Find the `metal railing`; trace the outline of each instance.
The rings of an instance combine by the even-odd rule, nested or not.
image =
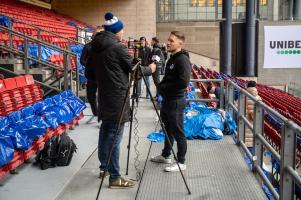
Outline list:
[[[40,40],[41,40],[41,33],[44,32],[62,39],[65,39],[67,42],[67,49],[70,50],[70,45],[73,43],[81,45],[85,45],[84,44],[79,42],[80,41],[74,40],[72,39],[59,34],[48,30],[44,28],[42,28],[31,23],[25,22],[21,20],[14,18],[8,16],[3,13],[0,12],[0,15],[7,17],[9,20],[9,28],[12,29],[12,24],[16,22],[21,23],[34,28],[37,32],[37,39]],[[75,27],[77,32],[76,33],[77,36],[78,28],[79,27]]]
[[[52,70],[52,75],[47,79],[43,81],[41,85],[45,87],[48,91],[44,94],[46,95],[54,91],[61,91],[70,89],[76,92],[77,96],[79,93],[79,73],[76,61],[75,64],[75,68],[71,70],[71,59],[72,57],[77,61],[77,55],[70,51],[48,43],[35,38],[13,30],[9,27],[2,26],[0,25],[1,34],[8,34],[8,45],[0,44],[0,49],[7,52],[21,56],[24,60],[24,66],[25,74],[30,74],[29,61],[33,61],[37,63],[42,66],[46,66]],[[63,55],[63,66],[56,65],[46,60],[42,60],[42,47],[46,47],[56,51]],[[35,58],[29,54],[29,44],[32,43],[38,45],[38,56]],[[23,51],[13,45],[14,36],[17,37],[22,38],[23,42],[24,49]],[[23,75],[8,70],[2,67],[0,69],[4,71],[13,75]],[[75,86],[75,90],[73,87],[72,80],[73,82],[74,77],[73,73],[75,73],[75,79],[76,83]],[[57,75],[57,70],[64,72],[61,75]],[[63,79],[63,90],[62,89],[60,84]],[[55,81],[51,81],[54,77]]]
[[[207,102],[215,102],[219,103],[219,107],[222,108],[224,108],[224,95],[225,97],[224,91],[225,90],[221,89],[220,96],[219,98],[209,99],[203,98],[191,99],[187,99],[185,100],[190,101]],[[220,86],[223,86],[224,84],[224,80],[222,79],[191,79],[190,82],[194,83],[198,83],[202,82],[206,83],[215,82],[220,83]]]
[[[88,43],[91,39],[90,37],[89,39],[88,33],[91,33],[92,36],[93,33],[88,31],[84,28],[76,26],[76,39],[78,40],[82,39],[84,40],[84,44]],[[80,32],[84,33],[84,36],[82,36],[79,34]]]
[[[235,135],[237,143],[244,151],[252,162],[252,169],[258,178],[259,182],[263,183],[268,187],[275,199],[286,200],[294,199],[295,191],[295,184],[301,187],[301,179],[295,169],[296,141],[297,136],[301,136],[301,128],[292,121],[286,118],[271,108],[261,101],[259,101],[253,96],[245,90],[228,79],[226,82],[226,109],[233,117],[237,116],[238,120],[238,127],[237,132]],[[264,114],[271,114],[277,118],[284,125],[281,131],[281,149],[279,154],[267,140],[264,134]],[[278,163],[280,163],[280,196],[273,186],[265,175],[262,169],[263,163],[263,149],[264,147],[269,150]],[[245,143],[245,126],[249,128],[252,131],[254,140],[253,143],[253,153],[249,151]],[[254,117],[253,124],[246,116],[246,100],[248,99],[254,102]],[[238,104],[234,103],[234,87],[239,91]]]

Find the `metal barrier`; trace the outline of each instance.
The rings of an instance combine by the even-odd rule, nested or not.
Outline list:
[[[274,198],[282,200],[289,200],[294,199],[295,191],[295,184],[301,187],[301,179],[295,169],[296,141],[296,137],[301,135],[301,128],[292,121],[286,118],[271,108],[261,101],[256,100],[251,94],[228,79],[226,82],[226,109],[234,118],[234,113],[238,118],[238,127],[237,132],[235,135],[237,143],[244,151],[252,162],[252,169],[261,183],[263,182],[269,189],[274,197]],[[264,113],[269,113],[277,117],[284,125],[284,127],[281,132],[281,148],[280,155],[269,143],[264,136]],[[273,186],[265,175],[262,169],[263,159],[263,146],[270,151],[275,159],[280,163],[280,196],[276,191]],[[250,152],[245,143],[245,126],[252,130],[254,138],[253,145],[253,154]],[[253,124],[246,118],[246,98],[247,98],[254,102],[254,117]],[[238,108],[234,102],[234,87],[239,91],[238,102]]]
[[[194,99],[186,99],[187,101],[191,101],[208,102],[219,102],[220,108],[224,108],[224,101],[225,91],[222,89],[223,87],[221,87],[221,91],[220,94],[220,98],[218,99],[206,99],[202,98]],[[205,83],[212,82],[219,82],[220,84],[220,86],[223,86],[224,84],[224,80],[222,79],[192,79],[189,81],[193,83],[202,82],[207,82]]]
[[[88,33],[92,33],[88,31],[84,28],[80,27],[77,26],[76,29],[76,39],[78,40],[82,39],[84,40],[84,44],[85,44],[91,40],[91,38],[89,38]],[[84,36],[82,36],[78,33],[83,32],[84,34]]]
[[[51,35],[53,35],[59,38],[65,39],[67,41],[68,45],[67,44],[67,49],[70,50],[70,45],[73,43],[81,45],[85,45],[84,44],[70,38],[66,37],[54,32],[48,30],[35,25],[31,23],[25,22],[21,20],[16,19],[8,16],[0,12],[0,15],[2,15],[8,18],[9,20],[9,28],[12,29],[12,24],[16,22],[20,23],[33,27],[37,32],[37,39],[40,40],[41,40],[41,33],[43,32],[47,33]],[[78,27],[75,27],[77,32],[78,28]]]
[[[75,72],[75,77],[76,85],[75,91],[78,96],[79,90],[79,73],[76,61],[75,64],[75,71],[71,69],[71,65],[70,62],[72,56],[77,61],[77,55],[69,50],[62,49],[56,46],[37,39],[24,34],[13,30],[9,27],[1,26],[0,24],[0,31],[4,34],[5,32],[8,33],[9,39],[9,45],[4,45],[0,44],[0,49],[10,52],[12,54],[16,54],[24,58],[24,66],[25,74],[29,74],[29,61],[31,60],[41,65],[48,67],[54,71],[51,77],[43,81],[42,85],[46,88],[49,89],[45,95],[46,95],[54,90],[57,91],[62,91],[61,85],[61,81],[63,78],[63,89],[65,90],[70,89],[74,90],[72,83],[73,77],[73,73]],[[62,54],[63,54],[63,67],[61,66],[55,65],[47,61],[41,59],[41,52],[42,46],[55,50]],[[29,55],[28,51],[29,43],[31,42],[37,44],[38,48],[38,56],[39,57],[35,58]],[[13,42],[13,36],[16,36],[22,38],[24,42],[24,51],[19,50],[18,47],[14,47]],[[0,69],[13,75],[22,75],[13,72],[1,67]],[[59,70],[63,71],[63,75],[57,75],[55,70]],[[56,80],[49,82],[53,77]],[[58,87],[53,86],[58,82]]]

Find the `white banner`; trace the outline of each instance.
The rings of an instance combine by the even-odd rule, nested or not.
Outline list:
[[[264,62],[264,68],[301,68],[301,26],[265,26],[264,29],[265,39]]]

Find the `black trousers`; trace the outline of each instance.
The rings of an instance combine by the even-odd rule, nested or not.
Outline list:
[[[96,82],[92,80],[88,80],[87,83],[87,87],[86,91],[87,93],[87,97],[89,104],[90,104],[93,115],[96,116],[98,115],[97,96],[96,97],[97,90],[97,84]]]
[[[158,86],[160,82],[160,78],[161,68],[157,68],[156,70],[152,75],[153,80],[156,87],[156,97],[158,97],[159,96],[158,91]]]
[[[185,98],[176,98],[178,99],[174,99],[168,100],[169,99],[164,99],[163,104],[161,110],[161,117],[164,124],[172,146],[170,146],[167,140],[167,138],[165,138],[164,148],[162,152],[162,157],[167,157],[171,155],[171,151],[174,141],[176,139],[178,152],[177,153],[178,162],[182,163],[183,165],[185,162],[185,157],[187,150],[187,141],[184,132],[184,110],[186,105],[186,101]]]

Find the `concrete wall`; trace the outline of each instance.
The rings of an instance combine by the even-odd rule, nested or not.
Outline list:
[[[162,42],[166,42],[169,35],[171,31],[176,30],[184,32],[186,38],[186,42],[185,49],[192,52],[217,60],[219,59],[219,24],[216,22],[171,22],[169,23],[157,23],[157,34]]]
[[[289,21],[281,22],[267,22],[261,21],[259,22],[258,49],[258,82],[264,84],[268,85],[281,86],[289,84],[290,82],[294,82],[300,84],[301,84],[301,61],[300,64],[300,68],[288,69],[289,68],[269,69],[263,68],[264,56],[264,26],[268,25],[273,26],[294,25],[301,25],[301,22],[293,22]]]
[[[130,36],[136,38],[141,36],[145,36],[149,39],[156,35],[156,1],[152,0],[143,1],[141,0],[76,0],[52,0],[52,8],[58,12],[71,16],[77,19],[90,24],[95,25],[100,25],[104,23],[104,14],[109,11],[113,12],[118,18],[122,20],[125,26],[125,34],[126,38]]]

